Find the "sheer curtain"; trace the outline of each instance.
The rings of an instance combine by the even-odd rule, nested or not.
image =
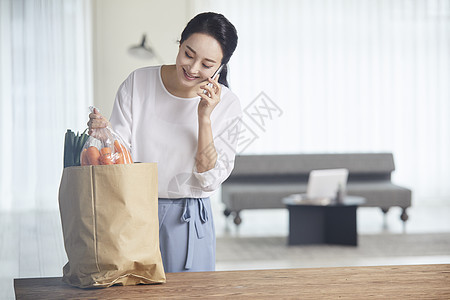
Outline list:
[[[450,202],[450,81],[450,1],[446,0],[280,0],[212,1],[195,0],[194,13],[211,10],[223,13],[238,28],[239,44],[230,66],[230,86],[239,95],[243,107],[248,111],[254,103],[254,99],[262,92],[282,111],[267,118],[264,129],[253,124],[247,113],[244,118],[258,137],[243,153],[384,152],[393,152],[397,170],[393,174],[393,181],[412,188],[415,203]]]
[[[83,130],[87,121],[87,108],[92,99],[90,4],[88,0],[42,1],[10,0],[0,0],[0,53],[1,73],[0,82],[1,104],[0,131],[1,135],[0,160],[0,210],[47,209],[56,209],[58,188],[63,166],[63,148],[65,129]]]

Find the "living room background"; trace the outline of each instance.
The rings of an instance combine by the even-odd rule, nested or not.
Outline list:
[[[250,108],[262,91],[267,101],[275,104],[282,111],[267,119],[264,129],[252,123],[248,114],[244,120],[258,136],[242,153],[389,152],[393,152],[397,168],[393,180],[413,190],[413,204],[450,203],[450,188],[447,183],[450,173],[450,104],[448,100],[450,95],[450,2],[445,0],[373,1],[339,0],[267,1],[171,1],[113,0],[46,2],[9,1],[1,1],[1,49],[1,125],[0,130],[3,144],[0,150],[0,210],[37,209],[57,209],[56,199],[62,165],[63,134],[66,128],[82,130],[87,120],[87,106],[93,103],[109,116],[117,86],[134,68],[150,64],[173,63],[178,46],[176,40],[187,21],[198,12],[212,10],[224,13],[238,29],[239,43],[230,65],[230,86],[240,98],[243,108]],[[127,47],[137,43],[145,31],[162,60],[141,61],[128,57]]]
[[[414,204],[446,201],[450,201],[450,186],[446,183],[450,175],[450,85],[450,2],[445,0],[421,1],[358,0],[244,1],[197,0],[195,13],[206,10],[218,11],[227,16],[240,32],[238,47],[230,65],[231,87],[240,97],[243,108],[253,106],[252,101],[262,92],[282,110],[281,116],[272,110],[272,120],[267,116],[265,129],[259,131],[247,114],[243,119],[260,136],[243,152],[247,154],[298,153],[393,152],[396,165],[393,181],[413,189]],[[261,107],[260,112],[268,115],[269,111]]]

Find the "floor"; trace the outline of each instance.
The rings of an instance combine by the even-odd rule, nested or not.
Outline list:
[[[226,261],[217,260],[216,270],[267,269],[301,267],[330,267],[353,266],[400,265],[450,263],[450,246],[448,250],[442,251],[438,255],[422,254],[410,254],[381,257],[376,256],[353,259],[348,255],[319,255],[311,257],[308,261],[303,257],[292,258],[292,255],[280,258],[281,254],[273,253],[274,249],[259,249],[267,254],[263,260],[259,254],[258,258],[239,261],[232,260]],[[406,227],[400,219],[401,209],[392,208],[385,217],[378,208],[359,208],[357,213],[358,236],[369,236],[374,235],[392,237],[404,234],[413,236],[422,234],[431,235],[439,233],[450,233],[450,205],[446,205],[420,206],[413,207],[408,210],[409,218]],[[220,215],[220,211],[215,212],[216,230],[219,238],[242,238],[244,242],[247,237],[288,237],[288,210],[254,210],[252,211],[243,211],[241,215],[243,222],[238,228],[234,225],[230,217],[227,221]],[[337,253],[351,253],[352,250],[331,248],[328,253],[338,249]],[[220,251],[224,256],[228,256],[226,247]],[[328,252],[324,248],[328,246],[322,246],[318,251]],[[237,250],[230,245],[229,251]],[[226,246],[226,243],[220,243],[221,247]],[[447,238],[447,246],[449,242]]]
[[[59,214],[56,210],[48,212],[30,212],[10,213],[0,212],[0,299],[14,299],[13,288],[13,278],[28,277],[61,276],[61,268],[67,262],[63,244]],[[405,228],[399,218],[400,214],[400,209],[392,209],[385,218],[379,209],[373,208],[358,208],[358,234],[365,235],[395,234],[402,233],[408,234],[450,232],[450,202],[446,202],[439,205],[415,205],[409,211],[410,219]],[[243,221],[238,228],[233,224],[231,218],[227,220],[223,217],[221,202],[213,198],[214,218],[218,239],[225,238],[260,237],[286,237],[288,233],[288,210],[263,210],[243,211],[241,216]],[[313,262],[302,267],[317,267],[359,265],[405,264],[440,263],[450,263],[450,248],[448,255],[432,256],[398,256],[394,258],[381,258],[352,261],[347,257],[339,257],[333,256]],[[259,255],[258,260],[247,259],[242,261],[221,261],[218,256],[216,270],[231,270],[298,267],[294,261],[281,258],[273,259]],[[225,243],[221,243],[221,251],[234,251]]]
[[[405,226],[400,219],[401,209],[393,207],[385,216],[379,208],[371,208],[359,207],[357,213],[357,225],[359,234],[407,233],[421,233],[444,232],[450,232],[450,201],[431,205],[422,204],[413,206],[407,210],[409,218]],[[271,210],[245,210],[241,212],[242,224],[237,227],[233,224],[232,218],[225,219],[223,216],[220,203],[213,203],[217,236],[253,236],[288,235],[288,211],[283,209]]]

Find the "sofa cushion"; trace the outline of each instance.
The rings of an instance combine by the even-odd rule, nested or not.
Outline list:
[[[344,168],[348,169],[350,174],[389,174],[396,169],[395,167],[392,153],[355,153],[351,154],[344,153],[340,154],[314,154],[270,155],[241,155],[236,157],[234,170],[231,174],[230,179],[234,177],[242,177],[262,175],[290,175],[309,174],[311,170],[322,169]]]
[[[265,209],[284,208],[285,206],[282,202],[282,198],[292,194],[305,193],[307,188],[306,184],[300,183],[267,183],[261,184],[255,183],[247,184],[235,184],[222,186],[222,200],[228,208],[238,211],[245,209]],[[405,208],[411,206],[411,191],[405,188],[395,185],[388,181],[383,181],[379,182],[358,182],[348,183],[347,190],[348,195],[360,196],[366,198],[366,203],[360,206],[388,208],[394,206],[398,206]]]
[[[262,209],[285,208],[285,206],[282,202],[282,198],[295,193],[303,193],[306,189],[306,184],[290,183],[276,183],[258,184],[252,183],[254,184],[235,184],[226,186],[222,185],[222,202],[224,202],[228,208],[232,208],[234,210],[239,211],[243,209]]]
[[[402,208],[407,208],[411,206],[412,191],[408,189],[394,184],[391,182],[387,181],[385,182],[358,182],[348,183],[347,188],[347,194],[351,195],[360,196],[366,198],[366,203],[361,206],[372,207],[379,207],[385,209],[387,209],[393,206],[398,206]]]

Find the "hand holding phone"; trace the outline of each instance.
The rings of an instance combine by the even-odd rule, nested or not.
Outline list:
[[[215,72],[212,76],[211,79],[213,79],[213,80],[219,75],[222,70],[224,65],[222,64]],[[212,83],[208,83],[207,86],[212,87],[213,87],[213,84]],[[206,94],[207,94],[207,90],[203,90],[203,93]]]

